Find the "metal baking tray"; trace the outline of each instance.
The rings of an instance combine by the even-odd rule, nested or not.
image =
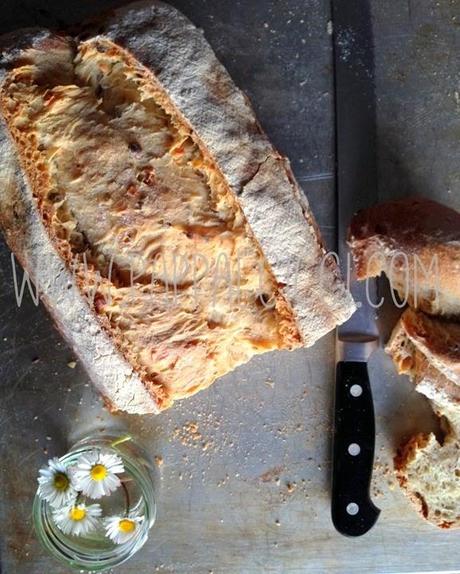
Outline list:
[[[396,375],[390,361],[381,350],[372,358],[370,369],[376,409],[377,442],[373,497],[383,512],[374,530],[360,539],[345,539],[333,530],[329,508],[331,409],[334,374],[334,337],[331,333],[310,349],[259,356],[210,388],[159,416],[111,416],[105,411],[79,364],[72,368],[72,353],[61,340],[42,307],[35,307],[29,296],[18,309],[14,296],[9,252],[2,242],[0,253],[1,336],[0,419],[0,493],[1,571],[5,574],[67,573],[41,550],[31,527],[31,509],[37,471],[49,456],[64,454],[67,445],[91,430],[120,428],[140,437],[157,463],[158,520],[146,547],[118,571],[125,573],[338,573],[454,572],[460,569],[459,533],[437,530],[421,520],[396,485],[391,471],[394,449],[404,435],[434,427],[430,408],[405,379]],[[259,118],[276,146],[289,157],[331,248],[335,240],[332,71],[329,0],[218,0],[173,0],[174,4],[199,25],[239,86],[249,94]],[[459,209],[458,136],[460,124],[458,87],[454,80],[458,70],[458,2],[376,0],[372,2],[376,47],[379,155],[379,193],[382,200],[418,192]],[[60,26],[77,21],[115,2],[38,0],[32,3],[2,0],[1,32],[32,24]],[[385,330],[389,330],[396,313],[387,308]]]

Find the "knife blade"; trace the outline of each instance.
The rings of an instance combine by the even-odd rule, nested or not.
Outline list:
[[[377,202],[376,135],[373,42],[369,0],[332,0],[336,134],[336,170],[338,253],[343,271],[349,276],[349,286],[358,308],[351,318],[336,330],[337,358],[335,400],[331,514],[333,523],[338,532],[347,536],[359,536],[365,534],[376,522],[381,511],[371,502],[370,491],[375,443],[375,425],[372,395],[367,366],[370,354],[378,347],[379,337],[375,316],[377,290],[375,280],[363,284],[357,282],[351,267],[351,259],[346,241],[348,227],[355,212]]]

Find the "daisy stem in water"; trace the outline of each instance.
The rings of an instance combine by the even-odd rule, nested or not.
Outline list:
[[[113,441],[111,444],[112,447],[115,447],[125,442],[132,440],[132,439],[131,435],[126,435],[124,436],[119,438]]]
[[[126,516],[128,516],[130,511],[130,501],[129,492],[126,485],[124,481],[123,482],[122,480],[121,485],[125,493],[126,501]]]

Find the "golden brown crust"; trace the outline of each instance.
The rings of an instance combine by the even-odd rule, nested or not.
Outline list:
[[[446,207],[422,198],[411,198],[379,205],[358,214],[353,220],[349,235],[358,277],[362,279],[386,273],[392,286],[409,304],[394,329],[385,351],[391,355],[399,373],[408,375],[415,385],[415,389],[429,398],[445,432],[443,444],[439,443],[433,434],[419,433],[401,445],[394,459],[395,473],[401,487],[423,518],[440,528],[455,528],[460,526],[458,511],[458,465],[459,457],[458,432],[458,406],[460,399],[460,324],[445,317],[458,317],[460,309],[458,280],[460,276],[460,214]]]
[[[221,170],[242,208],[249,224],[262,249],[283,293],[293,308],[304,345],[309,346],[335,326],[346,320],[355,309],[350,293],[345,288],[336,264],[330,257],[324,262],[326,253],[308,203],[290,169],[288,160],[282,157],[271,145],[263,131],[246,96],[236,88],[223,67],[218,62],[203,37],[188,20],[166,4],[153,1],[132,3],[105,20],[98,32],[123,47],[149,69],[154,70],[159,83],[195,131]]]
[[[22,65],[10,72],[3,85],[1,101],[3,112],[20,152],[20,157],[31,184],[44,223],[56,247],[67,264],[75,270],[77,283],[84,294],[97,289],[93,301],[94,309],[102,324],[126,358],[141,374],[144,383],[162,408],[170,405],[174,399],[188,396],[209,385],[214,379],[255,353],[275,348],[293,348],[300,345],[300,337],[292,309],[279,289],[270,269],[254,239],[240,208],[214,162],[194,141],[194,133],[180,123],[172,105],[166,106],[166,95],[158,92],[153,77],[120,48],[107,40],[100,39],[95,42],[88,41],[76,48],[80,64],[70,70],[62,85],[54,85],[36,63],[42,46],[36,46],[29,59],[25,55]],[[176,236],[183,243],[192,239],[194,247],[203,250],[216,240],[216,254],[230,244],[229,259],[243,246],[249,253],[243,261],[245,266],[262,264],[264,271],[245,269],[244,281],[256,281],[254,274],[258,271],[262,291],[274,299],[274,309],[265,309],[255,301],[244,301],[243,306],[253,306],[251,313],[258,316],[256,323],[264,324],[264,334],[251,336],[249,324],[247,335],[251,340],[252,348],[250,352],[242,348],[243,354],[237,355],[239,341],[233,341],[232,361],[228,357],[224,341],[215,338],[221,329],[220,323],[209,324],[207,332],[201,332],[200,338],[209,342],[206,360],[197,355],[196,363],[205,360],[207,364],[219,358],[219,353],[225,353],[226,359],[209,377],[203,373],[198,383],[182,387],[182,367],[174,379],[173,366],[168,366],[168,373],[158,373],[158,363],[143,361],[142,348],[138,347],[138,334],[129,339],[129,331],[118,328],[125,315],[112,305],[107,305],[107,299],[114,297],[121,300],[116,306],[127,305],[130,314],[130,302],[120,289],[124,289],[123,272],[129,276],[129,269],[123,270],[115,255],[116,275],[107,276],[100,238],[96,247],[91,241],[98,231],[87,227],[73,213],[80,208],[78,202],[70,197],[60,182],[63,176],[53,180],[49,159],[51,153],[55,165],[64,162],[65,147],[72,149],[65,139],[68,124],[62,125],[61,114],[71,124],[75,121],[74,134],[89,129],[79,119],[86,111],[84,105],[91,97],[95,100],[88,120],[94,122],[100,108],[97,99],[98,86],[90,85],[97,96],[91,95],[86,87],[80,87],[84,80],[85,66],[91,66],[88,73],[100,73],[114,65],[122,68],[125,74],[132,70],[145,99],[151,97],[159,108],[157,114],[162,114],[161,107],[166,113],[164,120],[169,122],[165,155],[169,152],[172,177],[182,166],[188,170],[187,181],[195,176],[198,185],[202,185],[197,175],[208,183],[212,201],[207,209],[225,209],[226,213],[219,226],[210,227],[205,219],[202,225],[183,224]],[[110,209],[120,212],[125,221],[136,216],[134,201],[150,193],[149,186],[156,186],[156,172],[148,163],[142,169],[140,183],[128,183],[128,198],[119,200]],[[122,78],[118,78],[118,84],[113,94],[106,85],[102,107],[107,99],[120,99]],[[191,333],[188,339],[184,337],[182,346],[190,356],[198,343]],[[39,130],[40,121],[62,139],[55,137],[52,144],[43,143],[50,135]],[[51,43],[65,53],[75,50],[71,40]],[[147,224],[146,235],[164,232],[164,227],[156,231],[153,220]],[[92,178],[100,177],[102,183],[107,180],[88,164],[81,169],[91,170]],[[78,120],[67,112],[67,106],[78,106]],[[99,141],[98,158],[103,162],[105,140]],[[125,235],[130,232],[130,223],[124,223],[120,230]],[[83,147],[76,146],[79,154],[91,158]],[[137,217],[135,234],[144,223]],[[33,115],[27,112],[31,104],[38,109]],[[178,298],[183,300],[183,294],[192,287],[181,289]],[[88,180],[79,187],[92,186],[92,180]],[[83,179],[83,172],[78,168],[77,179]],[[183,163],[182,156],[187,153],[191,158]],[[64,109],[59,116],[58,109],[62,100]],[[143,175],[148,166],[150,181]],[[119,322],[113,322],[114,312],[119,316]],[[116,161],[121,163],[123,156],[117,155]],[[160,216],[168,217],[164,207]],[[225,244],[220,241],[220,235],[225,235]],[[128,85],[126,89],[134,90],[134,86]],[[162,189],[156,188],[156,193],[163,193]],[[121,218],[115,217],[112,226]],[[75,86],[72,81],[78,81],[80,86]],[[78,194],[89,192],[79,189]],[[274,319],[266,320],[269,313]],[[146,289],[141,284],[136,289]],[[239,245],[234,241],[241,237]],[[148,155],[142,162],[149,161]],[[96,276],[102,274],[102,281]],[[115,113],[120,114],[119,107]]]
[[[374,236],[380,236],[399,245],[408,247],[408,251],[415,251],[424,246],[444,246],[460,240],[460,214],[456,211],[433,200],[420,197],[409,197],[381,204],[359,212],[353,219],[350,229],[350,238],[357,241],[365,241]]]
[[[458,325],[432,318],[408,308],[396,326],[385,350],[392,356],[399,373],[408,374],[415,385],[415,389],[429,398],[435,413],[439,418],[443,436],[443,444],[439,443],[433,434],[419,433],[400,446],[394,460],[396,477],[410,500],[425,519],[441,528],[456,528],[460,526],[460,517],[455,509],[459,506],[459,482],[460,446],[458,442],[460,430],[459,406],[460,402],[460,386],[433,365],[436,360],[437,367],[447,364],[443,355],[448,355],[448,365],[452,367],[452,356],[451,352],[443,353],[450,348],[446,341],[449,337],[449,325],[453,325],[452,331],[455,332]],[[444,341],[444,348],[434,355],[430,344],[431,336]]]
[[[421,312],[415,311],[409,308],[403,314],[400,319],[402,328],[409,339],[421,354],[425,357],[427,361],[457,385],[460,386],[460,324],[456,322],[447,320],[440,318],[433,318]]]
[[[27,182],[10,153],[11,145],[5,138],[5,127],[0,121],[0,162],[4,168],[1,173],[0,220],[8,244],[40,292],[41,299],[53,318],[57,328],[73,348],[75,354],[86,368],[93,381],[104,397],[111,397],[115,410],[123,410],[130,413],[158,413],[158,407],[131,366],[126,363],[116,350],[111,339],[104,333],[91,310],[87,300],[75,286],[74,279],[53,247],[40,221],[35,203],[27,188]]]
[[[460,214],[456,211],[429,199],[414,197],[381,204],[358,213],[353,219],[349,233],[349,243],[351,247],[358,279],[380,275],[383,271],[402,298],[406,299],[411,306],[433,315],[460,316]]]

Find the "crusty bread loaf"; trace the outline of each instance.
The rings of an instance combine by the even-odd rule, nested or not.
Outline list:
[[[417,391],[425,395],[430,401],[436,414],[440,417],[444,434],[442,445],[433,433],[427,434],[421,433],[413,437],[401,446],[395,459],[395,470],[399,482],[425,519],[442,528],[460,528],[460,380],[457,369],[460,363],[455,363],[455,357],[459,356],[460,324],[430,318],[409,308],[403,314],[395,328],[386,349],[393,359],[400,373],[408,375],[414,383]]]
[[[281,157],[267,140],[242,92],[237,89],[198,30],[175,9],[159,2],[140,2],[116,11],[98,23],[97,32],[75,38],[42,30],[21,31],[3,38],[0,153],[3,178],[0,194],[0,222],[9,245],[41,291],[42,299],[112,408],[137,413],[156,412],[205,387],[257,353],[309,345],[351,315],[355,307],[331,258],[324,259],[325,251],[314,218],[285,158]]]
[[[413,307],[434,315],[455,316],[460,317],[460,213],[431,200],[415,197],[384,203],[358,213],[354,218],[350,228],[349,237],[358,279],[378,276],[383,272],[387,275],[393,288]]]

